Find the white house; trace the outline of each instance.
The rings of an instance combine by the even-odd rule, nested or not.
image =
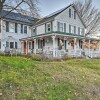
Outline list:
[[[18,40],[22,38],[30,37],[32,32],[31,33],[32,20],[34,20],[34,18],[27,16],[19,14],[21,13],[16,13],[12,12],[10,13],[7,11],[2,11],[0,14],[0,19],[1,17],[0,22],[0,50],[3,51],[4,51],[6,47],[10,49],[15,48],[19,51],[17,52],[21,52],[21,42]]]
[[[1,27],[1,31],[0,38],[1,38],[0,47],[1,51],[4,51],[6,47],[10,48],[11,49],[16,48],[18,52],[24,53],[25,54],[32,53],[36,54],[36,53],[40,54],[41,53],[55,57],[60,57],[67,53],[69,54],[67,55],[81,56],[82,54],[82,50],[84,50],[85,52],[84,43],[84,42],[88,42],[88,47],[86,51],[86,54],[89,56],[90,56],[91,48],[91,44],[93,41],[97,41],[100,45],[99,40],[92,38],[86,37],[85,34],[85,25],[78,13],[74,5],[72,4],[68,6],[45,17],[41,19],[31,18],[33,17],[25,16],[20,14],[14,13],[7,14],[7,12],[6,11],[2,11]],[[100,46],[96,48],[98,51]]]
[[[63,55],[66,51],[69,52],[69,55],[81,55],[81,50],[84,49],[83,46],[83,42],[86,41],[89,43],[95,39],[90,38],[85,36],[85,27],[84,23],[78,13],[74,5],[70,5],[66,7],[43,18],[35,22],[33,26],[33,31],[34,31],[31,37],[21,39],[22,43],[22,45],[25,45],[23,49],[24,52],[26,49],[26,54],[32,51],[36,54],[37,53],[43,53],[48,55],[52,55],[53,57],[57,57]],[[90,52],[90,48],[91,49],[89,46],[88,52]]]

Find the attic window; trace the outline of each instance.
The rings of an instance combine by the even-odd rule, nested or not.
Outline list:
[[[76,19],[76,11],[74,11],[74,19]]]
[[[69,9],[69,18],[71,18],[71,9]]]

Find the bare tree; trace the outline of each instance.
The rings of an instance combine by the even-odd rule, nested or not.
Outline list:
[[[74,4],[76,8],[83,20],[86,26],[87,32],[85,33],[90,34],[91,34],[95,33],[100,30],[100,11],[93,6],[92,4],[92,0],[86,0],[82,1],[78,0],[80,1],[75,1]]]
[[[9,11],[8,15],[11,11],[15,11],[14,10],[18,12],[26,15],[30,15],[35,17],[39,17],[39,10],[37,6],[38,0],[0,0],[0,11],[4,10],[8,10]]]

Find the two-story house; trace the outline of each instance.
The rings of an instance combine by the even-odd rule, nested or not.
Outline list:
[[[33,33],[31,37],[21,39],[23,47],[23,52],[24,50],[26,54],[31,51],[32,49],[34,53],[44,52],[46,55],[46,53],[51,54],[55,57],[59,55],[61,52],[59,51],[68,50],[70,53],[71,55],[72,51],[74,52],[79,49],[82,49],[83,47],[82,43],[86,40],[87,41],[90,43],[90,38],[85,37],[85,27],[86,27],[82,19],[79,15],[74,5],[72,4],[68,6],[53,13],[48,16],[45,17],[35,22],[33,26]]]
[[[22,38],[30,37],[32,32],[31,33],[32,22],[34,19],[34,18],[27,16],[23,15],[19,13],[10,12],[10,13],[7,11],[2,11],[0,14],[0,19],[1,17],[0,22],[0,50],[3,51],[6,49],[4,48],[10,48],[8,49],[16,48],[18,51],[19,52],[23,51],[21,49],[21,42],[18,40]]]
[[[0,15],[2,15],[0,22],[1,27],[0,28],[0,39],[1,39],[0,43],[0,47],[1,51],[4,51],[6,47],[11,48],[9,49],[15,48],[20,52],[25,54],[32,53],[36,54],[37,53],[43,53],[46,55],[52,55],[53,57],[57,57],[62,56],[66,52],[70,55],[81,55],[81,50],[85,49],[84,47],[88,48],[87,49],[87,53],[90,57],[91,42],[93,45],[92,41],[97,40],[89,37],[86,37],[85,35],[85,31],[86,31],[85,27],[86,27],[82,19],[79,15],[77,11],[77,10],[73,4],[70,5],[51,14],[45,17],[40,19],[34,18],[16,13],[10,12],[9,15],[7,11],[2,11],[2,13]],[[88,42],[88,46],[84,46],[85,42]],[[100,45],[96,47],[100,50]],[[98,42],[99,44],[100,44],[100,42]]]

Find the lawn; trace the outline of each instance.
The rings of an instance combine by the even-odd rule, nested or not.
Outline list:
[[[23,57],[6,57],[0,56],[0,100],[100,100],[100,60],[98,59],[91,60],[81,59],[71,59],[66,61],[56,62],[42,62],[34,61],[27,59]]]

